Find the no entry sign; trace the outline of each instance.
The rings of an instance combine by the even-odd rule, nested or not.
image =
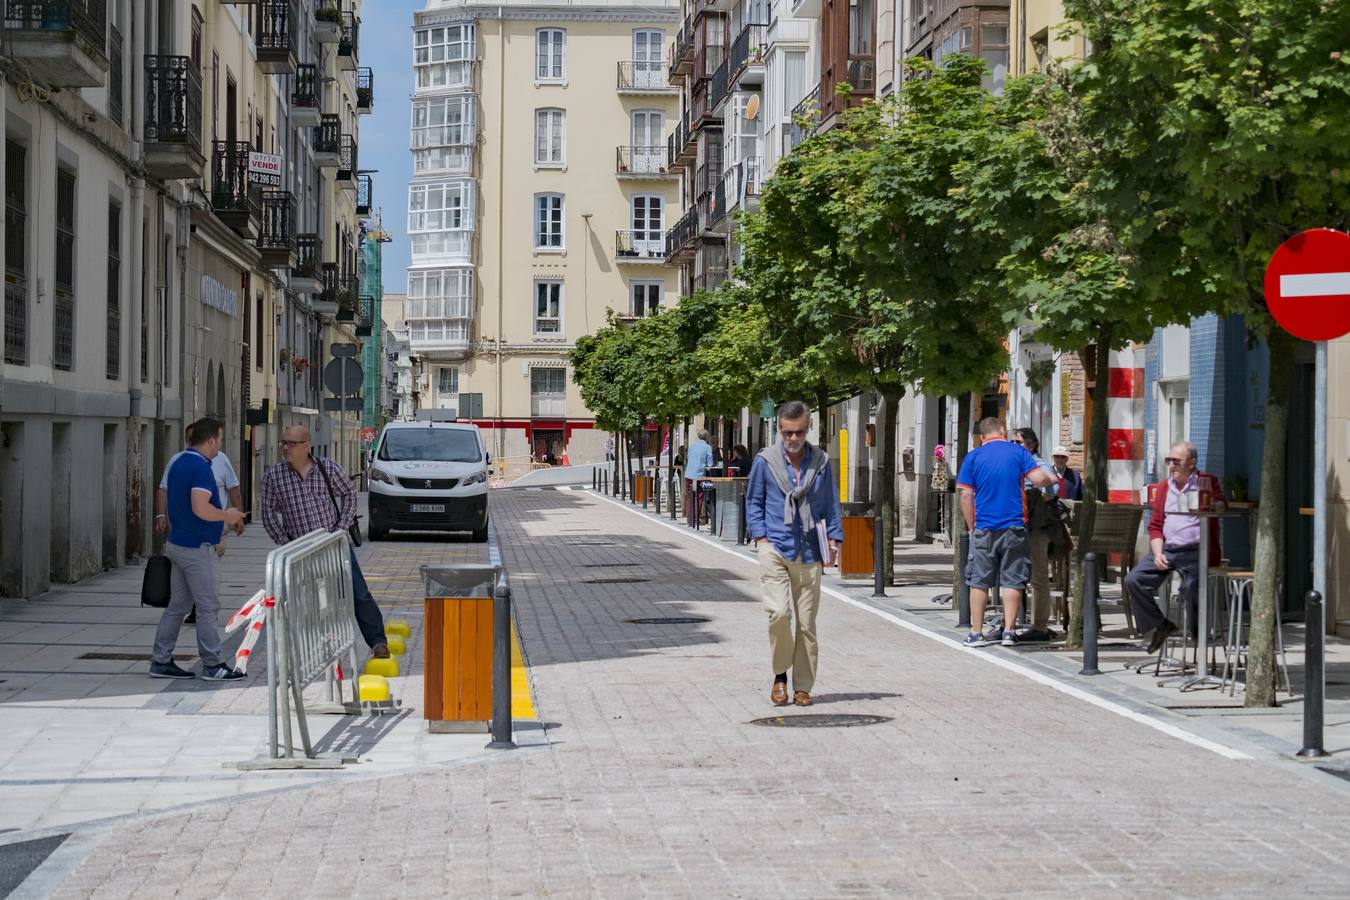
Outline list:
[[[1310,341],[1332,340],[1350,332],[1350,234],[1328,229],[1310,229],[1284,242],[1272,256],[1265,273],[1264,292],[1269,310],[1280,326],[1296,337]]]

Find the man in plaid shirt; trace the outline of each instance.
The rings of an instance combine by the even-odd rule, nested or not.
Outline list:
[[[309,430],[302,426],[292,426],[284,431],[281,443],[284,461],[267,467],[261,489],[261,516],[264,527],[275,543],[284,544],[319,529],[333,532],[346,531],[355,519],[357,508],[357,496],[347,475],[337,463],[329,459],[316,460],[311,454]],[[386,658],[390,656],[381,612],[368,587],[353,550],[351,557],[355,616],[364,638],[376,658]]]

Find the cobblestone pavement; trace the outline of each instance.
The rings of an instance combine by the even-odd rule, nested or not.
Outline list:
[[[1229,759],[975,658],[998,650],[964,651],[902,629],[866,610],[826,598],[820,616],[821,662],[814,713],[860,713],[890,717],[871,727],[794,729],[748,724],[771,714],[765,624],[750,563],[585,492],[505,491],[493,493],[494,523],[514,582],[519,624],[539,713],[549,725],[550,745],[404,777],[374,779],[234,801],[111,829],[55,893],[60,897],[179,897],[708,896],[778,897],[1042,895],[1105,896],[1149,888],[1186,896],[1346,895],[1349,890],[1350,785],[1272,758]],[[630,624],[644,617],[701,617],[707,622],[678,625]]]

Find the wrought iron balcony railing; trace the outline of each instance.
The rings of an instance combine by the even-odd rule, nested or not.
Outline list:
[[[315,127],[313,149],[315,153],[339,154],[342,135],[341,117],[336,114],[323,114],[319,125]]]
[[[751,23],[745,26],[733,42],[730,57],[730,75],[733,80],[748,66],[762,64],[767,44],[767,25]]]
[[[698,232],[698,222],[696,209],[690,208],[666,235],[666,259],[672,259],[686,249],[691,246]]]
[[[298,235],[296,243],[296,260],[291,269],[292,276],[296,278],[315,280],[321,280],[322,272],[320,260],[322,259],[322,245],[319,235],[312,233]]]
[[[337,263],[323,263],[320,268],[319,276],[320,286],[318,301],[324,303],[333,304],[337,303],[339,279]]]
[[[263,191],[261,201],[261,224],[256,244],[266,261],[275,267],[287,267],[297,248],[296,219],[296,205],[290,191]]]
[[[638,261],[663,262],[663,238],[659,229],[649,230],[620,229],[616,231],[616,256],[619,260]]]
[[[5,0],[4,29],[9,30],[24,30],[50,32],[67,30],[72,31],[86,41],[102,56],[105,52],[107,16],[106,11],[106,0]]]
[[[200,154],[202,147],[202,82],[200,73],[190,57],[178,56],[146,55],[145,60],[146,74],[145,138],[148,143],[167,143],[186,144]]]
[[[296,50],[295,31],[296,26],[295,11],[292,0],[258,0],[257,16],[255,20],[255,44],[260,68],[270,74],[282,74],[294,71]]]
[[[262,206],[262,189],[249,183],[248,168],[251,145],[246,141],[217,141],[213,143],[211,194],[213,210],[229,226],[242,229],[250,219],[260,219]]]
[[[668,147],[656,146],[620,146],[616,148],[616,173],[622,176],[657,175],[668,174]]]
[[[356,137],[350,134],[341,134],[338,147],[339,161],[336,179],[342,181],[350,181],[354,179],[358,164],[358,149]]]
[[[667,71],[663,61],[659,59],[648,60],[618,61],[617,90],[638,92],[649,91],[665,91],[674,89],[667,76]]]
[[[724,59],[713,74],[709,88],[709,110],[716,109],[728,95],[728,82],[729,60]]]
[[[814,134],[819,123],[820,109],[820,88],[818,84],[808,95],[793,108],[791,116],[792,120],[788,133],[789,152],[807,138]]]
[[[356,213],[360,216],[366,216],[371,213],[373,202],[373,182],[370,174],[359,173],[356,177]]]
[[[357,69],[356,82],[356,101],[358,112],[369,112],[373,110],[373,70],[369,67],[362,67]]]
[[[357,311],[360,283],[358,276],[354,274],[341,275],[337,281],[335,298],[338,308],[335,318],[338,321],[354,321]]]
[[[341,34],[339,38],[337,51],[338,57],[348,57],[354,60],[359,57],[359,20],[353,12],[343,12],[341,22]]]

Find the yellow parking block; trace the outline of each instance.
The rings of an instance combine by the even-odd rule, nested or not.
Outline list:
[[[385,630],[386,636],[393,635],[397,635],[405,639],[410,638],[411,634],[411,627],[407,622],[399,620],[392,620],[385,623]]]
[[[511,664],[512,708],[512,719],[536,720],[538,716],[532,701],[527,672],[525,666],[518,636],[513,622],[512,633]]]
[[[391,695],[389,683],[386,677],[379,675],[366,674],[359,677],[359,697],[362,702],[377,702],[388,701]]]
[[[364,674],[371,675],[379,675],[388,678],[397,677],[399,673],[399,666],[396,658],[392,657],[386,659],[370,658],[365,665]]]
[[[406,653],[406,645],[403,637],[393,634],[386,635],[386,642],[391,654],[395,656],[400,656]]]

